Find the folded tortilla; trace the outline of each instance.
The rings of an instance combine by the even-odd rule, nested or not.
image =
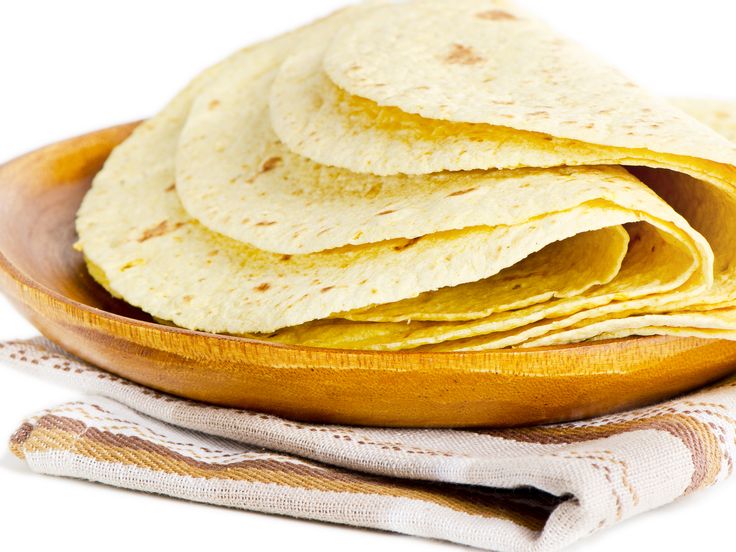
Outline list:
[[[728,139],[667,102],[648,95],[612,69],[506,2],[416,0],[399,4],[371,3],[344,10],[311,26],[240,52],[202,75],[114,152],[83,202],[77,221],[79,241],[93,276],[111,292],[156,317],[190,329],[260,337],[286,343],[339,348],[465,350],[571,342],[606,335],[629,335],[661,329],[728,332],[736,291],[736,259],[730,245],[736,237],[736,149]],[[685,107],[707,122],[711,109]]]

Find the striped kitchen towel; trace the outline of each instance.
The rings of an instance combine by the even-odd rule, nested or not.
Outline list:
[[[215,407],[164,395],[90,366],[41,339],[0,344],[0,361],[88,392],[87,398],[43,411],[23,422],[10,440],[11,451],[35,472],[90,480],[120,487],[224,506],[398,532],[499,551],[553,551],[622,520],[657,507],[722,480],[732,472],[736,441],[736,378],[703,391],[656,406],[582,422],[509,430],[415,430],[347,427],[299,423],[255,412]]]

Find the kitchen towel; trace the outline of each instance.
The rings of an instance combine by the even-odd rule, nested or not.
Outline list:
[[[86,392],[84,399],[51,408],[24,420],[9,442],[12,452],[35,472],[81,479],[210,504],[402,533],[498,551],[556,551],[596,531],[711,485],[731,475],[736,447],[736,377],[701,391],[659,405],[580,422],[504,430],[429,430],[366,428],[299,423],[263,413],[217,407],[173,397],[133,383],[92,366],[68,354],[41,337],[33,340],[0,343],[0,362]]]

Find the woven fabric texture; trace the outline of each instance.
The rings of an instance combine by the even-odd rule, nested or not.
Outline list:
[[[35,472],[70,477],[211,504],[403,533],[499,551],[555,551],[599,530],[713,484],[732,474],[736,443],[736,379],[660,405],[582,422],[509,430],[423,430],[362,428],[298,423],[262,413],[215,407],[165,395],[102,371],[67,354],[43,338],[0,344],[0,362],[86,392],[85,399],[48,409],[24,421],[9,441],[11,450]]]

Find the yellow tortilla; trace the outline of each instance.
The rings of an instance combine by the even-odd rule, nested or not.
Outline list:
[[[636,209],[647,203],[662,217],[657,223],[689,260],[681,267],[685,276],[708,266],[708,249],[676,214],[627,174],[615,168],[575,170],[594,182],[598,174],[602,185],[633,190],[617,199],[621,205],[599,198],[516,225],[479,226],[427,235],[418,240],[397,239],[311,254],[290,256],[262,251],[208,230],[183,209],[175,188],[175,157],[178,140],[194,100],[220,75],[247,66],[254,80],[268,73],[298,44],[321,37],[329,28],[350,16],[350,11],[316,26],[240,53],[198,79],[159,115],[144,124],[111,155],[80,208],[77,224],[81,249],[112,292],[157,317],[187,328],[226,333],[268,332],[329,316],[334,313],[409,298],[426,291],[485,279],[520,261],[549,244],[584,232],[641,220]]]
[[[618,275],[629,245],[629,234],[622,227],[610,227],[599,231],[582,233],[562,241],[550,245],[513,266],[488,279],[423,294],[415,298],[336,315],[336,317],[356,321],[387,322],[426,321],[459,321],[485,318],[496,313],[520,309],[552,300],[578,296],[593,287],[608,283]]]
[[[736,241],[735,147],[725,138],[669,104],[645,94],[627,80],[512,7],[483,0],[416,0],[399,4],[357,7],[307,28],[239,53],[202,76],[112,154],[81,207],[77,227],[92,274],[113,292],[157,317],[194,330],[262,336],[286,343],[368,349],[472,350],[568,341],[663,328],[726,332],[736,295]]]

